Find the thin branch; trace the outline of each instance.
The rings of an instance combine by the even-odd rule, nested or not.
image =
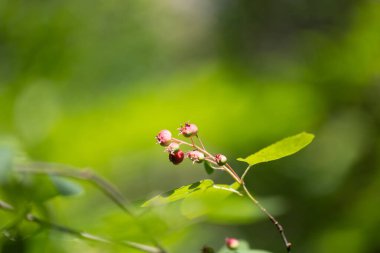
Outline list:
[[[205,150],[205,147],[203,143],[198,135],[195,136],[197,137],[199,142],[204,150]]]
[[[73,178],[87,181],[91,183],[100,190],[106,195],[117,205],[126,212],[132,216],[132,212],[125,203],[127,203],[127,201],[119,191],[110,183],[101,177],[97,175],[92,171],[90,169],[80,170],[66,166],[57,164],[44,163],[38,162],[26,164],[20,164],[15,167],[15,171],[21,173],[46,174],[50,175],[54,175]]]
[[[165,253],[165,251],[155,247],[139,243],[129,241],[127,242],[118,242],[107,239],[100,236],[94,235],[89,233],[76,230],[65,226],[41,219],[37,217],[31,213],[27,213],[24,218],[28,221],[36,223],[42,227],[56,231],[74,236],[82,239],[108,244],[118,244],[137,249],[144,252],[151,253]],[[13,206],[5,202],[0,200],[0,209],[10,212],[16,212]]]
[[[193,148],[197,148],[196,149],[211,157],[213,157],[213,155],[208,152],[204,149],[203,149],[200,147],[196,145],[191,144],[187,142],[180,140],[181,139],[172,138],[173,141],[177,143],[189,146]]]
[[[290,253],[292,244],[288,241],[283,228],[281,224],[262,206],[259,201],[256,200],[249,191],[246,186],[244,182],[243,182],[242,186],[247,196],[265,213],[273,224],[274,224],[281,235],[282,238],[287,250],[288,253],[289,251]]]
[[[251,167],[250,164],[245,170],[242,176],[241,177],[241,178],[244,182],[244,179],[248,172]]]
[[[113,185],[103,178],[99,176],[92,171],[88,169],[82,170],[64,165],[36,162],[32,163],[26,164],[20,164],[15,167],[15,171],[21,173],[26,173],[43,174],[54,175],[72,178],[87,181],[92,184],[101,191],[107,196],[118,206],[124,211],[131,216],[146,233],[150,238],[150,239],[160,250],[160,252],[165,252],[165,251],[158,241],[150,234],[146,228],[136,217],[133,211],[126,205],[127,201],[119,191]]]

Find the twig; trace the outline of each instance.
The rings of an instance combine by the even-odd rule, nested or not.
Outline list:
[[[110,183],[106,180],[96,174],[92,171],[88,169],[84,170],[80,170],[65,165],[45,163],[37,162],[26,164],[20,164],[15,167],[15,171],[21,173],[26,173],[43,174],[54,175],[72,178],[82,180],[88,181],[101,191],[107,196],[118,206],[124,211],[132,217],[143,230],[145,230],[151,241],[159,248],[161,253],[165,252],[165,251],[158,241],[147,230],[144,224],[141,223],[136,217],[132,209],[131,209],[126,205],[127,201],[119,191]]]
[[[287,240],[284,230],[282,226],[261,204],[261,203],[254,198],[247,188],[244,182],[243,182],[242,186],[246,194],[262,211],[267,215],[271,222],[275,225],[277,229],[280,233],[287,250],[287,252],[290,252],[292,244]]]
[[[88,181],[100,190],[106,195],[117,205],[126,212],[131,215],[133,210],[130,210],[126,204],[127,201],[117,189],[110,183],[97,175],[92,171],[88,169],[82,170],[75,169],[67,166],[55,164],[36,162],[33,163],[23,164],[19,164],[15,166],[15,171],[21,173],[46,174],[50,175],[54,175],[73,178],[76,179]]]
[[[42,227],[46,228],[67,234],[68,234],[84,239],[92,241],[104,243],[109,244],[118,244],[137,249],[144,252],[151,253],[166,253],[163,251],[159,248],[139,243],[129,241],[127,242],[118,242],[107,239],[100,236],[94,235],[89,233],[76,230],[65,226],[41,219],[37,217],[31,213],[27,213],[24,218],[28,221],[38,224]],[[13,206],[5,202],[0,200],[0,209],[10,212],[16,212]]]

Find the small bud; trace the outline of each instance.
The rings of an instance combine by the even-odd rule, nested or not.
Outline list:
[[[189,137],[197,135],[198,131],[198,127],[194,124],[185,123],[185,126],[182,126],[179,128],[180,134],[184,135],[185,137]]]
[[[170,153],[175,153],[180,150],[180,145],[177,143],[173,142],[171,143],[166,147],[166,151],[168,151]]]
[[[204,162],[205,157],[203,153],[199,151],[195,150],[191,151],[190,150],[187,154],[187,157],[194,162],[201,163],[203,160]]]
[[[171,143],[172,135],[170,131],[166,130],[161,130],[156,137],[156,138],[158,142],[161,146],[167,146]]]
[[[169,153],[169,160],[175,165],[176,165],[182,162],[184,158],[184,154],[182,150],[178,150],[177,152],[173,153]]]
[[[239,240],[234,238],[226,238],[225,241],[226,245],[228,248],[233,250],[238,248],[239,246]]]
[[[227,163],[227,159],[226,156],[225,156],[221,154],[217,154],[216,156],[215,154],[215,160],[218,165],[221,166],[225,165]]]

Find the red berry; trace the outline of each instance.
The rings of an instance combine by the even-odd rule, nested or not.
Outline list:
[[[169,153],[169,160],[175,165],[176,165],[182,162],[184,158],[184,152],[181,150],[176,151],[178,152],[173,153]]]

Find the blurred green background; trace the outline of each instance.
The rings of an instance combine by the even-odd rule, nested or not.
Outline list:
[[[117,186],[126,197],[136,205],[156,194],[209,177],[217,182],[232,183],[228,176],[219,174],[208,176],[201,167],[187,161],[177,166],[171,165],[153,137],[162,129],[176,130],[181,123],[189,120],[198,125],[200,135],[209,151],[225,153],[234,167],[241,174],[245,165],[236,161],[281,138],[306,130],[317,136],[311,146],[294,156],[259,166],[248,175],[247,183],[257,196],[280,220],[294,246],[294,252],[309,252],[380,253],[380,2],[376,0],[351,1],[333,0],[311,1],[224,0],[220,1],[187,0],[137,1],[107,0],[83,1],[0,0],[0,142],[3,147],[10,147],[32,160],[60,163],[82,168],[91,168]],[[285,252],[278,233],[273,226],[256,208],[230,200],[225,215],[216,213],[192,219],[185,217],[181,203],[157,208],[146,213],[145,219],[150,229],[171,252],[195,253],[205,244],[217,248],[221,246],[225,237],[231,236],[248,240],[253,247],[275,252]],[[65,198],[57,197],[44,203],[53,221],[75,228],[113,238],[143,240],[138,230],[118,208],[94,188],[87,185],[82,195]],[[3,252],[135,252],[130,249],[86,242],[56,232],[46,231],[34,235],[36,228],[26,227],[17,232],[22,238],[10,238],[3,232],[0,244]],[[1,227],[9,221],[8,215],[0,212]]]

